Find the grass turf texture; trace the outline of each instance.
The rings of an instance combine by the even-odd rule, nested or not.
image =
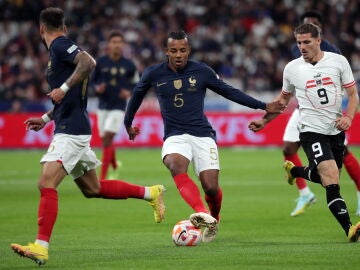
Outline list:
[[[151,207],[145,201],[132,199],[120,201],[97,199],[85,199],[68,176],[59,187],[59,215],[53,233],[49,255],[50,259],[44,267],[48,269],[305,269],[356,269],[360,261],[359,257],[360,243],[348,243],[345,235],[327,208],[324,190],[319,185],[309,184],[316,195],[318,202],[310,207],[306,213],[298,218],[290,217],[290,213],[295,206],[294,200],[298,195],[296,188],[286,184],[282,167],[283,160],[280,149],[240,149],[220,148],[221,168],[220,181],[224,194],[221,225],[217,239],[211,243],[203,243],[195,247],[177,247],[172,242],[170,233],[174,224],[179,221],[188,218],[192,211],[181,198],[167,170],[160,161],[160,149],[118,149],[117,154],[123,165],[120,171],[120,179],[143,185],[164,184],[167,189],[165,196],[167,209],[165,222],[155,225]],[[36,185],[40,169],[38,162],[44,151],[22,151],[0,151],[0,248],[0,269],[37,269],[36,264],[31,260],[21,258],[10,250],[9,244],[13,242],[23,244],[34,241],[37,229],[36,221],[39,195]],[[356,197],[355,186],[344,170],[341,179],[341,192],[347,203],[354,224],[360,219],[354,215],[356,208]],[[353,152],[360,157],[360,147],[352,147]]]

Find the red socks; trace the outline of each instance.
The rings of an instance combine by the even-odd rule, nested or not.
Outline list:
[[[106,178],[106,177],[110,163],[111,163],[113,155],[113,147],[111,144],[111,146],[103,148],[102,162],[101,169],[100,178],[101,180]]]
[[[349,175],[354,182],[356,186],[358,191],[360,191],[360,166],[357,159],[356,158],[351,152],[348,152],[344,157],[343,163]]]
[[[113,169],[116,169],[117,167],[117,163],[115,154],[115,150],[112,144],[111,146],[105,147],[103,149],[102,162],[100,178],[101,180],[106,178],[106,177],[110,164],[112,165]]]
[[[120,180],[100,180],[100,192],[99,196],[102,198],[107,199],[119,199],[136,198],[143,199],[144,197],[145,191],[145,187],[128,183]]]
[[[222,190],[223,189],[219,188],[218,192],[215,196],[211,197],[207,195],[205,195],[205,199],[209,207],[211,215],[219,221],[220,217],[219,213],[220,213],[222,202]]]
[[[189,177],[186,173],[182,173],[184,174],[179,174],[173,177],[174,180],[177,188],[179,190],[180,194],[187,204],[196,212],[203,212],[208,213],[208,211],[205,206],[201,199],[200,191],[199,190],[197,186]]]
[[[112,145],[112,155],[111,162],[113,169],[116,169],[118,167],[116,157],[116,152],[114,147]]]
[[[52,188],[43,188],[39,190],[41,194],[38,211],[38,233],[36,239],[45,241],[49,242],[54,225],[56,221],[58,210],[58,195],[56,189]],[[120,199],[135,198],[144,199],[145,187],[131,184],[118,180],[101,180],[100,183],[101,186],[100,191],[100,197],[107,199]]]
[[[295,166],[302,166],[302,163],[297,153],[292,155],[287,155],[285,156],[285,160],[288,160],[294,163]],[[306,180],[302,178],[298,177],[297,179],[296,177],[296,183],[298,190],[300,190],[306,188],[307,186]]]
[[[42,188],[40,190],[41,196],[39,204],[38,213],[38,230],[37,239],[49,242],[51,235],[57,216],[58,208],[58,197],[56,189],[52,188]]]

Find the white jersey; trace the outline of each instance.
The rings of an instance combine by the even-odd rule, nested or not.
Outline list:
[[[295,94],[299,104],[300,116],[298,127],[299,132],[314,132],[327,135],[335,135],[340,132],[335,126],[335,120],[342,116],[342,100],[344,93],[344,89],[355,85],[353,74],[349,63],[345,57],[341,55],[329,52],[324,52],[324,56],[319,62],[314,65],[304,61],[303,57],[298,58],[288,63],[285,67],[283,75],[283,83],[282,90],[284,94],[296,93]]]

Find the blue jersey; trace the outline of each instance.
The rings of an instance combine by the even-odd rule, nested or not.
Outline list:
[[[175,72],[168,67],[168,63],[158,64],[145,69],[143,74],[139,82],[134,89],[125,114],[124,123],[126,127],[131,126],[135,114],[148,90],[152,87],[157,95],[164,124],[164,140],[169,137],[175,135],[188,134],[200,137],[211,137],[216,139],[216,134],[204,113],[204,101],[207,88],[230,100],[254,109],[265,109],[266,104],[251,97],[222,81],[212,69],[206,64],[190,60],[187,64],[181,71]]]
[[[341,54],[340,50],[337,47],[325,40],[322,40],[320,45],[320,49],[323,51],[331,52],[339,54]],[[292,45],[291,52],[294,59],[299,58],[301,55],[301,53],[296,43]]]
[[[70,88],[60,103],[54,103],[53,116],[55,123],[55,133],[61,133],[73,135],[87,135],[91,134],[90,122],[86,108],[87,106],[87,94],[88,78],[80,84],[78,84]],[[73,62],[78,52],[83,51],[72,41],[64,36],[60,36],[51,43],[49,50],[49,61],[47,71],[47,80],[51,89],[58,88],[66,81],[74,71],[76,66]]]
[[[122,57],[116,61],[111,60],[108,56],[102,56],[97,61],[97,65],[94,71],[92,79],[92,85],[100,84],[101,83],[105,83],[106,85],[105,91],[101,94],[96,93],[99,98],[99,109],[113,110],[115,109],[124,111],[126,106],[126,100],[119,97],[119,94],[122,88],[130,90],[134,87],[136,76],[136,67],[134,63],[130,60],[126,58]]]

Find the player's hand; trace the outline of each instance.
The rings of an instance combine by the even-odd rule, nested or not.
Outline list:
[[[248,127],[251,131],[255,132],[259,131],[264,128],[266,124],[266,120],[264,119],[260,119],[258,120],[254,120],[249,123]]]
[[[282,104],[278,99],[277,101],[273,101],[269,103],[266,104],[266,106],[265,110],[269,113],[280,113],[284,111],[286,107],[286,105]]]
[[[64,97],[66,93],[60,88],[55,88],[57,89],[53,89],[48,95],[55,103],[60,103],[61,101]]]
[[[31,130],[38,131],[42,129],[46,124],[42,118],[30,118],[26,120],[25,119],[24,125],[25,123],[26,130]]]
[[[131,96],[131,91],[128,90],[123,88],[123,89],[120,90],[119,94],[119,98],[125,100],[129,99]]]
[[[351,127],[352,121],[352,120],[349,116],[345,115],[345,116],[340,117],[335,120],[335,126],[338,130],[342,131],[346,131],[347,130]]]
[[[96,93],[102,94],[103,93],[104,93],[106,88],[106,84],[104,83],[103,83],[96,85],[95,88]]]
[[[127,132],[129,136],[130,141],[131,140],[134,140],[136,136],[140,133],[140,129],[137,127],[126,127]]]

